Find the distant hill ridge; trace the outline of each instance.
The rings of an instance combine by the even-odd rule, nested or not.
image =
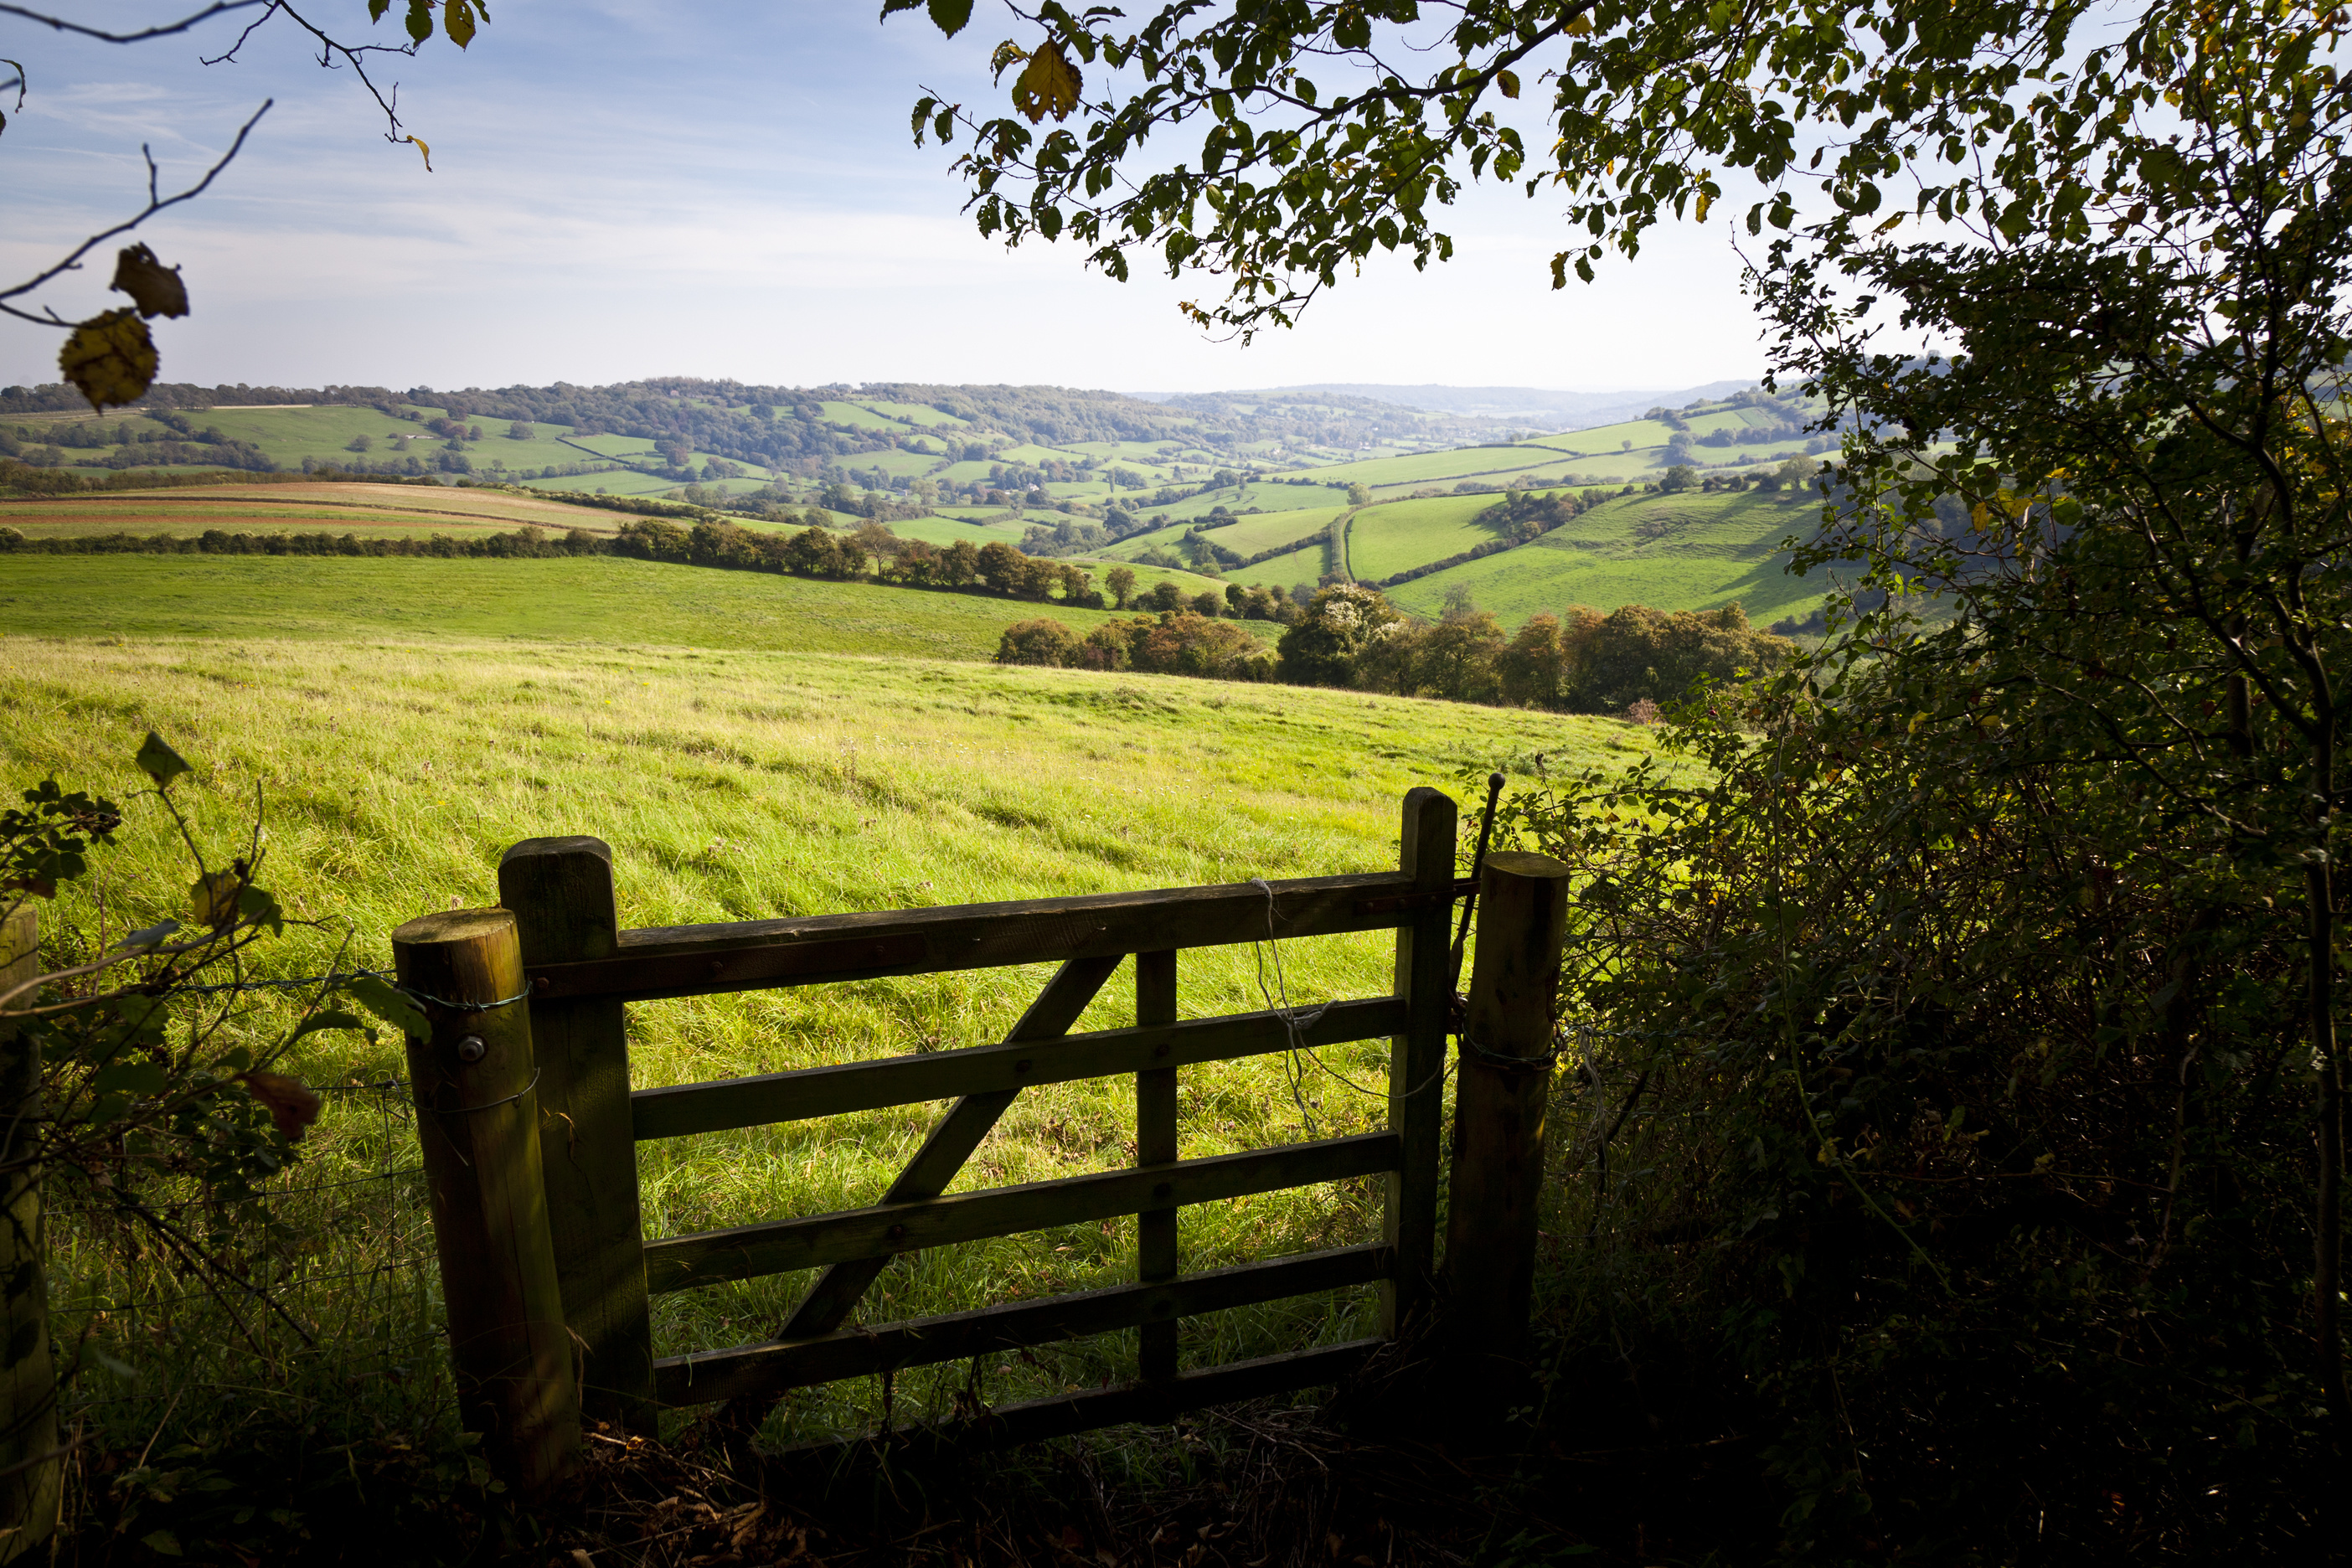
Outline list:
[[[824,413],[826,404],[878,404],[947,414],[968,435],[992,434],[1050,447],[1087,442],[1181,442],[1223,447],[1267,444],[1305,452],[1400,444],[1425,450],[1492,437],[1503,426],[1474,416],[1423,413],[1372,400],[1331,394],[1186,396],[1162,405],[1116,392],[1048,385],[885,383],[796,387],[681,377],[657,377],[602,386],[572,384],[451,389],[330,384],[321,388],[160,383],[129,412],[336,405],[396,410],[408,405],[436,407],[457,420],[526,421],[568,426],[574,437],[611,434],[654,441],[676,438],[740,461],[781,465],[887,450],[898,437],[927,431],[921,421],[893,413],[866,430],[846,429]],[[58,384],[0,387],[0,416],[88,412],[74,388]]]
[[[1561,421],[1556,428],[1608,424],[1633,418],[1654,406],[1681,407],[1694,401],[1716,401],[1759,384],[1755,379],[1717,381],[1679,390],[1588,392],[1508,386],[1456,386],[1444,384],[1313,384],[1269,388],[1260,395],[1324,395],[1369,400],[1425,412],[1489,419],[1544,423]],[[1230,393],[1228,397],[1251,395],[1246,393]]]

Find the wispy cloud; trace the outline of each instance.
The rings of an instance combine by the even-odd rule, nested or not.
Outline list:
[[[145,184],[142,142],[166,165],[166,188],[201,170],[264,97],[278,100],[248,152],[206,198],[159,218],[147,237],[188,276],[196,314],[159,332],[173,380],[452,385],[694,373],[773,383],[877,379],[1030,380],[1173,389],[1337,380],[1593,386],[1681,383],[1756,373],[1762,358],[1723,227],[1666,232],[1595,289],[1549,289],[1558,219],[1512,193],[1478,192],[1450,217],[1463,259],[1423,274],[1385,258],[1317,305],[1297,331],[1265,334],[1252,350],[1204,340],[1174,309],[1214,283],[1170,284],[1144,262],[1126,287],[1093,275],[1071,246],[1004,249],[976,236],[941,151],[911,145],[906,113],[920,82],[981,100],[988,47],[1019,24],[985,12],[953,43],[917,19],[876,25],[872,2],[655,6],[505,0],[466,55],[437,40],[416,58],[372,64],[435,159],[383,142],[382,119],[348,72],[320,69],[289,30],[264,31],[234,65],[201,66],[228,34],[122,49],[70,42],[0,20],[0,53],[29,58],[35,92],[0,142],[0,268],[13,279],[133,207]],[[0,381],[52,380],[55,334],[0,325]],[[94,267],[53,292],[68,315],[106,307],[104,268]],[[91,8],[116,16],[163,15],[144,3]]]

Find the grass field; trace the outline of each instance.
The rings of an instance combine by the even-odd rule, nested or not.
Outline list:
[[[1244,518],[1228,526],[1211,531],[1204,536],[1222,547],[1244,556],[1310,537],[1344,514],[1346,508],[1316,506]]]
[[[1503,497],[1486,494],[1389,502],[1361,509],[1351,519],[1348,533],[1349,571],[1360,581],[1375,582],[1400,572],[1464,552],[1500,537],[1494,526],[1472,521],[1479,514],[1500,504]]]
[[[377,636],[550,641],[583,645],[656,644],[709,649],[799,649],[983,659],[993,657],[1003,626],[1042,614],[1083,631],[1105,619],[1105,612],[861,583],[827,583],[776,574],[664,566],[619,557],[504,561],[225,556],[17,556],[0,557],[0,626],[21,636],[144,637],[199,636],[317,641]]]
[[[847,655],[819,599],[852,605],[904,594],[614,563],[16,559],[0,565],[0,751],[12,781],[47,777],[130,795],[129,754],[152,727],[200,765],[181,788],[205,842],[238,842],[257,787],[268,816],[267,881],[303,920],[269,954],[265,973],[311,973],[350,932],[345,962],[383,965],[390,928],[421,910],[491,902],[500,849],[527,835],[593,832],[613,844],[625,926],[1020,898],[1390,867],[1401,793],[1549,753],[1559,763],[1622,761],[1647,746],[1647,733],[1618,723],[1349,694]],[[1046,978],[1043,967],[640,1005],[631,1013],[632,1080],[641,1087],[996,1040]],[[933,1105],[641,1147],[646,1232],[660,1236],[872,1201],[941,1109]],[[1371,1042],[1292,1064],[1278,1057],[1184,1071],[1183,1153],[1192,1156],[1374,1126],[1385,1046]],[[1112,1222],[903,1258],[868,1300],[866,1322],[1130,1278],[1133,1225]],[[1132,1159],[1132,1091],[1115,1079],[1029,1091],[969,1166],[960,1188],[1107,1168]],[[1185,1209],[1187,1268],[1361,1239],[1377,1223],[1369,1183]],[[206,1342],[184,1310],[167,1343],[123,1312],[98,1325],[102,1348],[145,1378],[107,1419],[146,1434],[169,1425],[187,1376],[224,1376],[234,1346]],[[1360,1291],[1191,1321],[1187,1363],[1273,1351],[1361,1331]],[[663,1353],[755,1339],[771,1331],[802,1281],[789,1278],[659,1298],[656,1334]],[[185,879],[158,812],[136,801],[104,882],[112,929],[174,911]],[[1291,1003],[1387,990],[1389,943],[1366,935],[1287,944],[1281,971]],[[1110,1337],[972,1369],[994,1402],[1124,1373],[1132,1341]],[[1180,1008],[1192,1017],[1265,1005],[1258,951],[1239,947],[1185,956]],[[824,1436],[870,1422],[881,1391],[868,1381],[793,1400],[771,1435]],[[399,1071],[395,1047],[328,1034],[308,1040],[300,1071],[328,1083]],[[61,1300],[122,1291],[125,1264],[68,1234],[57,1243]],[[379,1323],[346,1306],[281,1379],[333,1378]],[[313,1139],[311,1160],[330,1171],[384,1152],[338,1111]],[[897,1380],[899,1418],[940,1411],[967,1368]],[[1079,1026],[1131,1022],[1131,983],[1121,973]],[[81,886],[44,917],[89,932],[99,916]],[[259,1035],[285,1014],[265,1002],[243,1026]]]
[[[1330,557],[1332,552],[1326,544],[1318,541],[1297,551],[1271,558],[1254,566],[1238,569],[1232,574],[1232,579],[1248,584],[1262,583],[1287,589],[1297,583],[1315,584],[1334,569]]]
[[[1624,497],[1596,508],[1532,543],[1425,576],[1388,591],[1394,603],[1418,615],[1435,616],[1454,585],[1466,586],[1475,603],[1514,626],[1532,615],[1581,604],[1606,610],[1633,602],[1665,610],[1711,608],[1737,600],[1759,625],[1812,608],[1826,584],[1784,573],[1780,547],[1785,537],[1808,534],[1819,524],[1820,498],[1745,491]],[[1360,531],[1363,518],[1390,509],[1373,508],[1357,518]]]

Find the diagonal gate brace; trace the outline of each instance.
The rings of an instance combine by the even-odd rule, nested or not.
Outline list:
[[[958,1100],[883,1196],[883,1205],[925,1201],[940,1195],[1020,1092],[1015,1089],[967,1095]],[[1007,1043],[1044,1041],[1066,1035],[1124,960],[1124,954],[1067,960],[1007,1036]],[[890,1259],[872,1258],[832,1265],[825,1268],[775,1337],[789,1340],[828,1333],[840,1327]],[[774,1394],[757,1394],[729,1401],[717,1418],[721,1430],[748,1436],[762,1424],[777,1400]]]

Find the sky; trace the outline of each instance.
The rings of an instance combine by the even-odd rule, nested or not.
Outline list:
[[[1549,260],[1566,240],[1556,206],[1508,189],[1477,188],[1445,217],[1457,258],[1417,274],[1406,259],[1381,257],[1314,304],[1296,329],[1221,342],[1179,316],[1177,301],[1213,294],[1213,280],[1170,281],[1145,260],[1124,285],[1099,276],[1070,244],[1005,247],[976,234],[947,152],[912,145],[908,111],[926,87],[969,104],[991,102],[985,59],[997,40],[1023,34],[999,0],[980,0],[970,28],[948,41],[919,14],[877,22],[877,0],[624,5],[613,0],[500,0],[465,53],[437,37],[413,59],[381,56],[371,68],[434,157],[385,142],[382,116],[348,69],[323,70],[283,16],[268,23],[227,63],[202,64],[235,41],[237,17],[132,47],[78,41],[0,16],[0,56],[25,61],[29,90],[0,135],[0,287],[13,286],[142,205],[149,143],[167,194],[196,179],[264,99],[275,100],[240,156],[203,196],[157,216],[136,232],[187,280],[192,316],[155,323],[164,380],[205,384],[493,386],[688,375],[782,385],[888,381],[1032,383],[1167,393],[1328,382],[1663,390],[1760,374],[1766,360],[1721,202],[1711,225],[1667,225],[1593,284],[1550,289]],[[60,331],[0,317],[0,384],[53,382]],[[112,307],[110,245],[32,300],[72,320]],[[305,13],[343,39],[397,42],[400,5],[371,29],[362,0],[310,0]],[[58,2],[60,13],[121,26],[171,19],[203,6]]]

